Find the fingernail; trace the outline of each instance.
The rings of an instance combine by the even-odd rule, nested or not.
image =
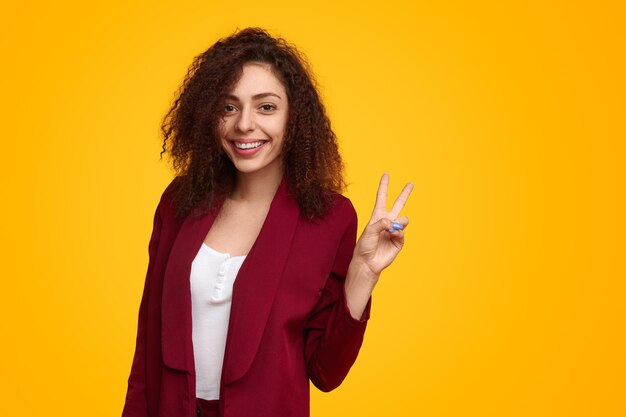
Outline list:
[[[403,227],[405,227],[401,224],[396,222],[392,222],[392,226],[394,229],[403,230]]]
[[[393,233],[397,230],[393,228],[391,229],[389,229],[388,232]]]

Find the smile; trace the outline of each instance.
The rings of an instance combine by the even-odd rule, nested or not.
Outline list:
[[[231,141],[231,145],[234,150],[239,156],[244,157],[252,157],[263,149],[268,140],[262,139],[237,139]]]
[[[233,142],[235,147],[239,149],[252,149],[257,148],[264,144],[266,142],[264,141],[256,141],[254,142]]]

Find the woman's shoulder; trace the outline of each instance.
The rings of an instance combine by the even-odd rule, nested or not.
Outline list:
[[[175,176],[166,187],[162,193],[162,194],[161,198],[172,199],[173,193],[174,193],[176,188],[179,186],[182,179],[180,176]]]
[[[354,210],[353,204],[349,198],[339,193],[332,193],[329,195],[329,199],[331,202],[331,209],[334,208],[338,209],[349,210],[349,209]]]
[[[180,183],[181,179],[179,176],[173,178],[165,188],[161,195],[158,205],[158,209],[160,210],[162,215],[173,214],[175,209],[174,202],[174,197],[176,190]]]
[[[331,193],[328,197],[329,202],[328,211],[325,217],[332,219],[337,219],[343,222],[348,222],[357,221],[357,214],[353,204],[349,198],[341,194],[337,193]]]

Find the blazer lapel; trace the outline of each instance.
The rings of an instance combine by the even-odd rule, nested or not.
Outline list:
[[[297,202],[289,195],[287,181],[283,179],[273,199],[261,230],[241,267],[235,280],[222,374],[222,383],[228,383],[240,378],[249,368],[258,348],[289,253],[300,212]],[[162,353],[164,363],[169,367],[195,373],[193,356],[190,281],[191,265],[222,205],[220,201],[212,211],[200,217],[186,216],[171,249],[164,276],[162,303]]]
[[[264,223],[256,240],[241,267],[234,284],[232,302],[222,375],[222,383],[226,384],[235,381],[244,375],[251,365],[261,340],[289,252],[300,212],[297,202],[289,196],[287,183],[284,178],[275,195]]]
[[[190,276],[192,263],[218,213],[223,201],[219,201],[214,209],[200,217],[189,215],[184,220],[172,246],[165,270],[163,281],[162,307],[161,314],[162,350],[163,362],[169,367],[181,370],[195,372],[193,358],[191,297],[190,290]]]

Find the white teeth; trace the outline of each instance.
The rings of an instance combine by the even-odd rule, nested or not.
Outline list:
[[[240,149],[251,149],[256,148],[260,146],[265,142],[261,141],[258,141],[256,142],[242,143],[238,142],[234,142],[235,146]]]

